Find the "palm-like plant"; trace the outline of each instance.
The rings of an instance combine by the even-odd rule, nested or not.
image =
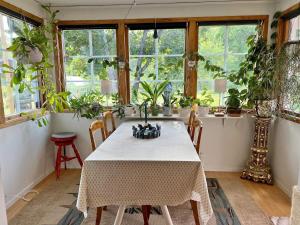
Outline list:
[[[140,94],[144,97],[144,101],[150,103],[151,112],[153,116],[158,115],[159,111],[158,105],[157,103],[158,99],[163,93],[169,81],[168,82],[167,80],[160,83],[156,83],[152,84],[149,83],[144,81],[140,83],[144,90],[145,91]]]

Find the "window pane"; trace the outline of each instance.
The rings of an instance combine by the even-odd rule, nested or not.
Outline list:
[[[154,30],[130,30],[129,33],[130,57],[130,66],[131,70],[130,74],[131,88],[131,100],[133,103],[136,101],[133,90],[139,90],[140,86],[138,81],[156,82],[160,82],[166,79],[170,80],[173,85],[173,91],[179,90],[183,92],[184,84],[184,61],[182,57],[185,51],[185,29],[158,29],[158,39],[153,38]],[[155,79],[147,77],[151,74],[154,74]],[[158,102],[162,102],[161,98]]]
[[[38,85],[37,81],[32,83],[34,94],[24,90],[23,94],[18,92],[18,87],[13,88],[9,85],[13,74],[3,74],[1,69],[0,73],[2,93],[3,97],[4,108],[4,112],[6,117],[36,109],[40,105],[39,94],[37,90],[36,90]],[[0,62],[1,66],[4,63],[14,67],[16,66],[16,61],[14,60],[11,52],[6,51],[6,48],[10,46],[13,39],[18,35],[15,33],[16,27],[22,29],[23,23],[22,21],[5,15],[0,13],[0,36],[1,40],[0,43],[1,47],[0,52]]]
[[[214,64],[224,68],[224,70],[228,72],[234,70],[238,70],[239,64],[243,61],[248,50],[246,42],[249,35],[255,34],[255,30],[257,25],[253,24],[254,25],[215,25],[199,27],[199,38],[198,42],[199,46],[199,53],[209,60]],[[198,98],[203,89],[207,89],[212,95],[214,99],[212,106],[219,106],[220,94],[214,92],[214,82],[212,74],[206,71],[203,63],[199,63],[198,68],[198,94],[197,92]],[[224,95],[221,95],[221,104],[225,103]],[[227,89],[235,87],[230,83],[227,84]]]
[[[94,29],[88,30],[84,30],[64,30],[63,33],[64,59],[64,68],[66,80],[66,90],[71,92],[72,95],[77,97],[84,93],[93,90],[97,90],[101,91],[101,80],[111,80],[114,85],[110,90],[111,94],[108,95],[108,101],[110,101],[110,95],[116,93],[117,93],[117,72],[115,68],[102,65],[105,60],[111,61],[115,60],[116,54],[116,29]],[[95,61],[89,62],[89,61],[92,57]],[[103,92],[103,94],[107,94],[107,92]]]
[[[291,41],[295,41],[300,40],[300,15],[290,20],[289,29],[289,39],[287,40]]]
[[[63,33],[64,54],[66,56],[88,56],[90,55],[89,44],[89,35],[88,30],[64,30]]]
[[[103,29],[101,30],[92,30],[92,36],[94,45],[93,46],[93,55],[105,56],[110,55],[116,55],[116,34],[114,29]]]

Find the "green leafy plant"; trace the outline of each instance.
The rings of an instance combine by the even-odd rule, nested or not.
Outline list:
[[[12,87],[17,87],[19,92],[21,93],[27,90],[33,93],[40,91],[41,96],[45,97],[40,111],[41,117],[38,117],[38,113],[36,112],[32,114],[27,113],[23,113],[20,115],[30,117],[34,122],[36,119],[39,127],[48,124],[48,120],[43,117],[48,111],[53,112],[62,112],[64,109],[69,107],[68,101],[69,92],[57,92],[55,83],[52,78],[52,70],[53,66],[50,61],[53,49],[57,44],[51,45],[53,42],[52,36],[54,28],[55,18],[58,12],[58,11],[52,12],[49,7],[43,6],[48,16],[48,23],[44,24],[40,26],[31,28],[24,21],[22,29],[16,27],[15,30],[18,36],[12,40],[12,44],[7,49],[12,52],[14,57],[17,61],[17,65],[15,67],[10,65],[4,64],[3,66],[3,73],[7,73],[12,74],[11,83]],[[38,62],[32,62],[29,60],[32,49],[42,54],[42,59]],[[41,80],[40,86],[36,87],[32,86],[32,81],[36,81]]]
[[[122,98],[120,97],[118,93],[114,94],[112,94],[112,102],[113,104],[112,109],[113,113],[116,113],[117,117],[122,118],[126,117],[125,116],[125,106],[122,104],[121,103]]]
[[[242,93],[240,93],[238,89],[234,88],[232,88],[228,90],[228,95],[225,103],[228,109],[229,108],[236,109],[240,109],[240,108],[242,104],[241,97]]]
[[[184,93],[183,93],[178,90],[177,92],[178,98],[177,96],[177,101],[178,105],[182,108],[192,107],[194,100],[191,96],[185,96]]]
[[[79,97],[76,97],[70,98],[69,103],[70,101],[70,107],[74,114],[77,118],[83,117],[84,118],[91,119],[98,118],[100,115],[104,110],[103,106],[104,100],[104,96],[98,91],[90,91],[85,93]]]
[[[214,100],[211,93],[209,93],[207,89],[203,89],[201,93],[199,98],[194,100],[194,103],[197,104],[199,105],[197,106],[205,107],[209,107],[214,101]]]
[[[144,81],[140,83],[144,91],[140,93],[144,97],[144,100],[145,102],[149,102],[150,104],[151,111],[153,115],[157,115],[159,111],[159,107],[157,103],[158,99],[162,94],[164,90],[169,82],[170,81],[165,80],[165,81],[158,83],[156,82],[153,84]]]

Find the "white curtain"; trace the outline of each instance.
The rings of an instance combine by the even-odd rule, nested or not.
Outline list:
[[[2,181],[1,176],[1,169],[0,171],[0,224],[3,225],[7,225],[7,220],[6,209],[4,193]]]

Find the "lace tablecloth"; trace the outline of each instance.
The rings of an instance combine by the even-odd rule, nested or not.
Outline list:
[[[87,207],[98,207],[108,205],[164,205],[175,206],[189,200],[194,200],[198,202],[198,206],[200,218],[205,225],[211,217],[213,213],[209,198],[205,175],[201,163],[183,123],[179,121],[163,121],[157,122],[162,126],[161,137],[154,139],[143,140],[132,137],[132,126],[138,122],[124,122],[120,127],[85,160],[81,177],[77,207],[82,212],[87,213]]]

